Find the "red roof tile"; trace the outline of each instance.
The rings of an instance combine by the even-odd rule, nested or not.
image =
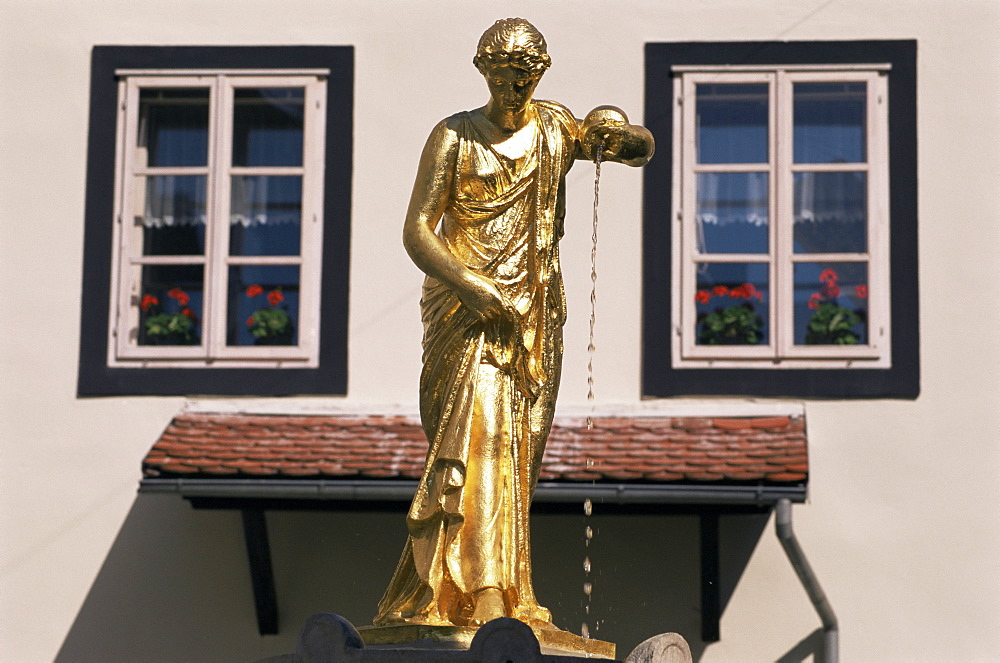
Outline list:
[[[251,415],[211,413],[184,413],[176,416],[142,462],[145,477],[221,478],[240,477],[379,479],[419,478],[428,446],[418,419],[404,416],[345,416]],[[738,418],[594,417],[591,431],[582,419],[557,419],[550,436],[539,477],[542,481],[660,483],[690,482],[803,484],[808,478],[806,431],[802,417],[742,417]]]

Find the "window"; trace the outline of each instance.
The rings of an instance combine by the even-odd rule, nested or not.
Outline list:
[[[95,47],[93,71],[84,293],[81,345],[80,394],[143,393],[228,394],[343,393],[346,382],[346,305],[349,232],[351,50],[346,47],[179,48],[141,47]],[[95,338],[103,332],[104,349],[99,355]],[[96,307],[105,301],[104,327]],[[111,119],[111,132],[95,123]],[[326,163],[328,154],[341,155],[334,163]]]
[[[149,75],[119,72],[120,173],[115,248],[117,269],[109,357],[112,366],[141,361],[178,365],[213,362],[217,366],[258,363],[269,366],[316,365],[318,341],[318,282],[322,226],[322,146],[326,73],[306,75],[216,74],[188,75],[176,71]]]
[[[677,112],[673,158],[681,165],[673,218],[681,221],[673,252],[674,366],[718,365],[775,368],[786,366],[838,367],[889,366],[890,360],[886,184],[886,67],[831,71],[801,71],[785,67],[758,71],[675,69],[675,105]]]
[[[914,395],[918,387],[917,358],[914,137],[913,42],[826,42],[822,43],[656,44],[647,45],[647,120],[667,158],[645,170],[644,391],[647,395],[713,394],[852,396]]]

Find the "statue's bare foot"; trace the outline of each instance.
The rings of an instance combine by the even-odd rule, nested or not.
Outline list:
[[[516,607],[512,612],[511,616],[533,627],[556,629],[552,622],[552,617],[551,613],[548,609],[532,602],[529,604]]]
[[[475,607],[470,622],[470,626],[480,626],[491,620],[505,616],[505,609],[503,595],[499,588],[491,587],[480,590],[475,593]]]

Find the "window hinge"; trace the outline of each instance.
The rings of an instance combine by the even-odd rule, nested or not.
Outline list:
[[[118,214],[116,218],[116,221],[118,224],[122,224],[122,215],[120,214]]]
[[[683,104],[683,97],[679,97],[681,96],[677,97],[677,104],[678,106],[682,106]]]
[[[679,222],[683,220],[683,215],[682,211],[678,210],[676,213],[676,220]]]

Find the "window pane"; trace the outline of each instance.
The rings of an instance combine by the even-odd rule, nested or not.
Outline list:
[[[765,345],[769,342],[768,305],[770,298],[768,290],[768,265],[764,263],[700,263],[697,270],[697,289],[694,295],[696,302],[696,328],[698,345]]]
[[[137,195],[144,195],[144,199],[137,200],[137,208],[141,210],[141,216],[135,217],[135,223],[143,227],[143,255],[204,255],[205,247],[206,181],[205,176],[169,176],[138,177],[146,182],[136,187]]]
[[[697,177],[697,197],[698,251],[704,253],[768,253],[768,173],[700,173]]]
[[[198,345],[201,341],[201,328],[203,297],[203,267],[199,265],[144,265],[142,269],[141,296],[137,304],[140,309],[140,322],[137,341],[139,345]]]
[[[299,255],[301,242],[302,177],[296,176],[238,176],[232,178],[230,233],[230,255]]]
[[[139,110],[139,126],[138,147],[146,149],[145,164],[139,152],[139,167],[184,167],[203,166],[207,165],[208,135],[209,89],[205,88],[145,88],[140,91]]]
[[[768,163],[768,84],[697,84],[696,89],[697,141],[698,163],[705,164],[728,163]]]
[[[304,88],[237,88],[234,92],[233,166],[302,166]]]
[[[796,345],[864,345],[868,343],[868,289],[867,262],[852,263],[839,262],[835,263],[799,263],[794,266],[794,341]]]
[[[866,115],[866,83],[794,83],[794,133],[793,138],[795,163],[857,163],[866,161],[866,142],[865,137]]]
[[[227,344],[231,346],[266,345],[298,345],[299,282],[299,269],[298,265],[266,266],[244,266],[230,266],[227,335]]]
[[[811,172],[794,174],[794,252],[799,253],[867,252],[867,177],[865,172]]]

